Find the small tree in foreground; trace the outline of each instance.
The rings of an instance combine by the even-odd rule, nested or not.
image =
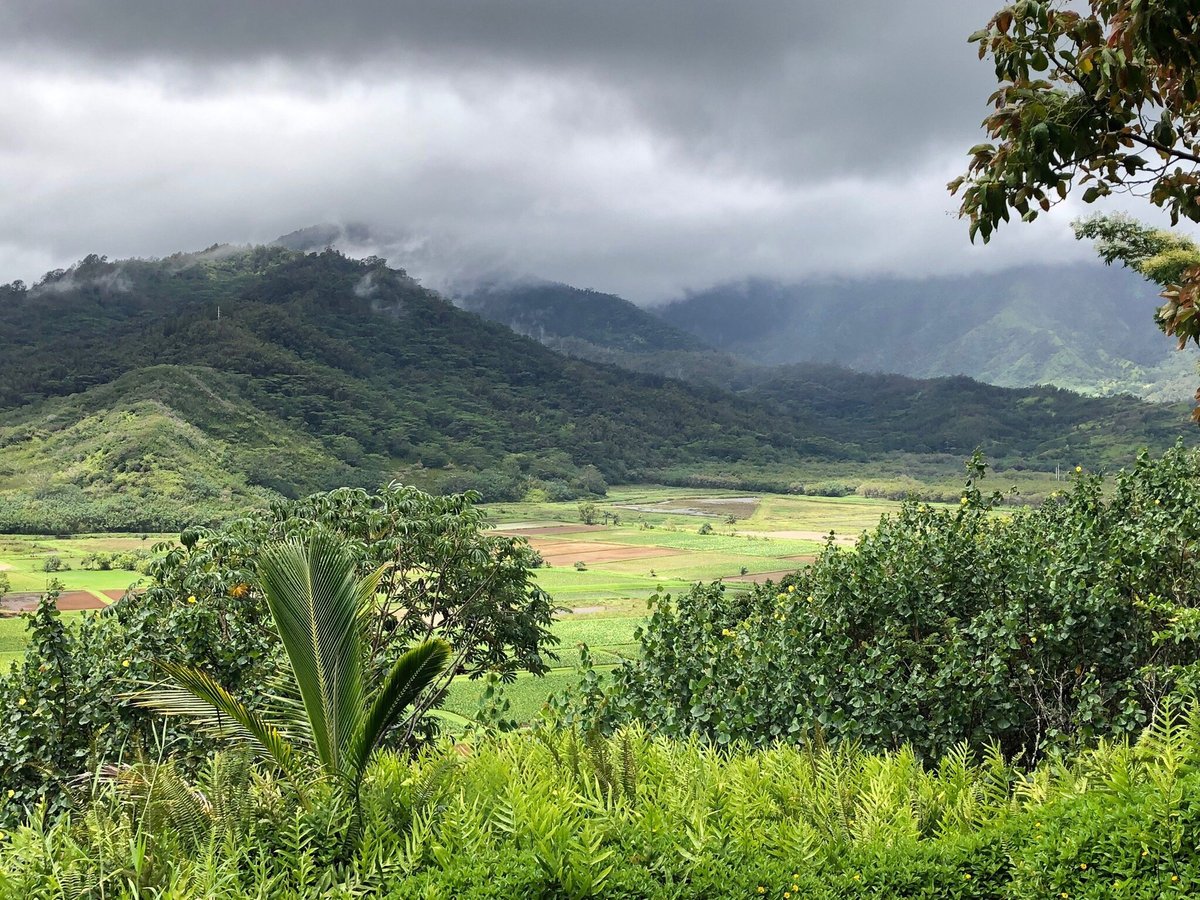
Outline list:
[[[381,678],[372,679],[368,666],[370,615],[383,570],[357,580],[354,563],[342,541],[319,533],[306,542],[292,540],[265,547],[259,566],[260,583],[286,655],[288,668],[280,697],[268,697],[259,711],[237,698],[208,673],[195,666],[164,661],[158,664],[170,683],[139,695],[137,702],[165,714],[188,717],[224,736],[244,741],[285,772],[302,791],[304,768],[314,763],[328,777],[340,782],[356,798],[370,757],[405,710],[432,684],[450,657],[449,644],[439,639],[427,640],[400,655]],[[289,701],[292,693],[301,699],[302,716]]]

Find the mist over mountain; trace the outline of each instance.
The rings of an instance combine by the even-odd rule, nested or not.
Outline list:
[[[865,372],[888,372],[920,377],[963,375],[1003,387],[1048,384],[1092,394],[1132,393],[1152,400],[1182,400],[1195,391],[1195,356],[1176,352],[1152,321],[1158,290],[1133,272],[1096,263],[1022,267],[986,275],[910,279],[883,277],[786,283],[755,279],[709,288],[653,310],[663,320],[740,359],[762,365],[804,362],[833,364]]]

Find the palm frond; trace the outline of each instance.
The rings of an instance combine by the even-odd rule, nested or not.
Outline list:
[[[285,541],[264,548],[259,565],[260,582],[293,671],[321,764],[330,772],[343,771],[343,756],[358,732],[365,709],[364,648],[360,625],[360,611],[374,594],[380,573],[358,581],[353,563],[338,537],[318,532],[305,543],[298,540]]]
[[[271,758],[287,773],[292,774],[296,769],[295,752],[278,728],[268,723],[238,700],[208,673],[194,667],[170,662],[158,662],[158,666],[173,682],[148,689],[132,695],[130,699],[138,705],[165,715],[188,718],[219,735],[241,739]]]
[[[360,776],[379,741],[400,715],[438,676],[445,668],[451,649],[449,644],[439,639],[433,639],[405,652],[395,663],[376,691],[373,700],[347,755],[348,769]]]

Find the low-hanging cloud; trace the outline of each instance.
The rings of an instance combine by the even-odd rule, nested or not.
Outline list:
[[[963,166],[965,147],[975,141],[991,75],[964,40],[991,12],[996,0],[727,3],[719,0],[567,4],[552,0],[252,4],[224,2],[154,3],[143,0],[9,0],[0,13],[11,51],[0,64],[0,78],[21,88],[0,96],[0,181],[0,280],[37,277],[29,265],[62,265],[91,251],[116,256],[157,255],[224,242],[262,241],[316,222],[365,223],[372,239],[356,241],[436,285],[494,272],[528,273],[653,301],[729,278],[885,271],[923,273],[995,268],[1016,260],[1086,254],[1069,240],[1065,214],[1003,236],[988,250],[970,246],[943,184]]]

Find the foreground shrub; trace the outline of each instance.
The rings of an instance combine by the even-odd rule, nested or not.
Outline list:
[[[923,757],[937,757],[963,741],[979,748],[995,740],[1006,755],[1042,753],[1048,744],[1086,742],[1101,736],[1137,733],[1166,692],[1193,687],[1197,676],[1200,582],[1200,454],[1177,448],[1156,461],[1143,454],[1132,471],[1118,475],[1112,497],[1106,497],[1100,477],[1078,473],[1070,490],[1036,509],[1000,516],[978,489],[979,465],[956,510],[911,503],[862,537],[851,552],[828,545],[815,564],[773,585],[738,594],[718,584],[698,586],[677,600],[660,597],[641,638],[642,656],[617,670],[613,695],[591,712],[609,721],[639,719],[666,736],[700,735],[721,744],[742,739],[761,746],[818,735],[830,740],[853,739],[871,750],[910,745]]]
[[[363,773],[382,740],[444,669],[451,647],[440,639],[426,640],[405,652],[379,678],[372,678],[368,650],[381,569],[360,580],[344,543],[329,534],[317,533],[307,541],[279,542],[263,549],[258,576],[287,657],[287,674],[277,680],[279,695],[269,693],[263,704],[265,713],[256,712],[199,667],[160,662],[170,684],[149,689],[135,698],[138,703],[168,715],[191,717],[224,737],[246,743],[263,754],[297,786],[316,767],[324,778],[333,779],[357,805]]]
[[[380,678],[408,647],[429,637],[441,637],[453,647],[452,659],[431,690],[421,695],[398,732],[423,741],[433,729],[427,712],[439,703],[453,675],[495,673],[508,680],[519,670],[542,672],[554,640],[548,631],[553,606],[534,579],[535,558],[526,542],[490,533],[472,494],[436,498],[411,487],[394,485],[375,493],[346,488],[296,501],[284,501],[215,529],[188,529],[177,544],[156,547],[148,588],[65,630],[55,614],[52,599],[31,621],[33,632],[25,657],[9,677],[0,678],[0,798],[13,794],[0,808],[0,828],[14,823],[43,801],[51,814],[67,804],[66,784],[103,761],[156,741],[160,720],[125,699],[140,684],[160,678],[159,663],[200,668],[254,711],[261,709],[275,675],[286,662],[257,574],[263,548],[281,540],[305,540],[320,531],[335,534],[344,541],[359,578],[383,568],[377,607],[369,613],[369,677]],[[194,766],[215,745],[194,730],[170,728],[172,754]]]
[[[340,863],[330,852],[343,821],[318,791],[311,810],[301,809],[286,785],[235,756],[221,755],[190,784],[169,766],[143,764],[99,782],[90,801],[66,817],[22,827],[0,845],[0,895],[60,897],[62,884],[85,885],[94,896],[244,897],[545,898],[893,898],[1025,900],[1036,897],[1152,899],[1196,894],[1200,872],[1194,849],[1200,841],[1200,716],[1184,720],[1165,712],[1137,744],[1105,744],[1070,761],[1047,762],[1029,773],[1013,767],[994,751],[977,758],[963,748],[924,768],[911,750],[873,756],[846,744],[834,749],[780,747],[758,750],[648,737],[637,727],[608,738],[568,731],[527,732],[425,750],[413,764],[387,753],[377,759],[364,783],[361,845],[352,859]]]

